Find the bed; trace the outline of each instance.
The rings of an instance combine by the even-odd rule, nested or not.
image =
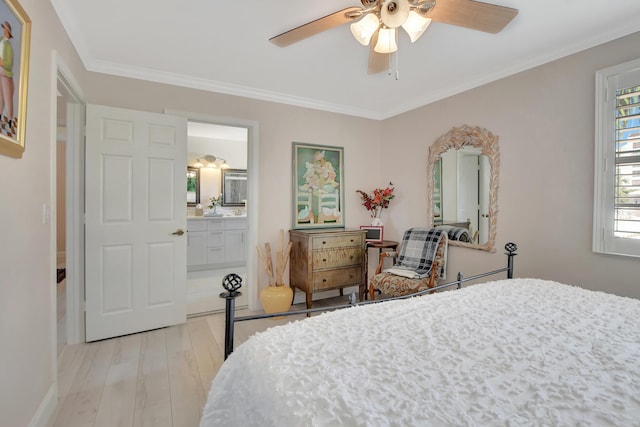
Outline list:
[[[526,426],[535,425],[640,426],[640,301],[539,279],[519,278],[476,284],[454,291],[337,310],[273,328],[253,336],[235,350],[224,363],[212,384],[200,426]]]

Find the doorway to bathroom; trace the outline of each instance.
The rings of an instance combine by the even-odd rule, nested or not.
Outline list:
[[[247,189],[248,181],[249,129],[245,127],[210,123],[190,120],[188,124],[187,165],[187,238],[187,316],[195,316],[224,310],[224,300],[218,296],[223,291],[222,281],[228,274],[238,274],[246,284],[249,241],[249,210],[251,206]],[[236,302],[237,309],[248,306],[249,292],[245,292]]]

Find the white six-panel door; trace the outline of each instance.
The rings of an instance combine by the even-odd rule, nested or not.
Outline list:
[[[187,129],[186,118],[94,105],[87,105],[86,163],[86,246],[86,341],[92,341],[186,322],[185,288],[186,284],[186,234],[181,235],[180,229],[186,233],[186,159]]]

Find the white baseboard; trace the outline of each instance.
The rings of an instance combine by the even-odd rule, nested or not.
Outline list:
[[[55,413],[57,404],[57,388],[55,383],[52,384],[31,420],[28,427],[47,427],[53,425],[53,417]]]

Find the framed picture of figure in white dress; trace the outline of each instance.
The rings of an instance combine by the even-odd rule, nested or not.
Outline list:
[[[15,158],[22,158],[25,148],[27,85],[28,79],[31,21],[17,0],[1,0],[0,5],[0,153]]]

